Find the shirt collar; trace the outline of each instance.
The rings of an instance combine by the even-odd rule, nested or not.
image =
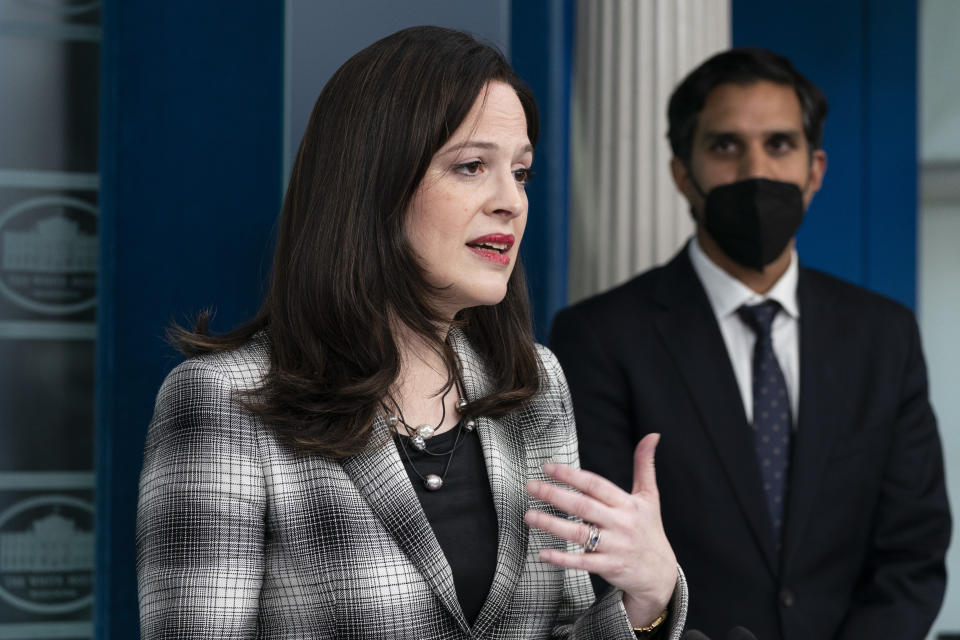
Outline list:
[[[779,303],[784,311],[794,318],[799,318],[799,307],[797,302],[798,258],[795,250],[791,250],[791,260],[788,268],[766,294],[758,294],[715,264],[702,250],[695,235],[687,246],[692,265],[704,288],[715,314],[719,318],[724,318],[736,312],[739,307],[745,304],[755,304],[767,300],[774,300]]]

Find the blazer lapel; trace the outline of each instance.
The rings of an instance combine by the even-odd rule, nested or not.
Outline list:
[[[740,393],[723,338],[706,294],[689,260],[687,250],[683,250],[665,269],[655,296],[664,310],[655,322],[664,344],[674,359],[713,446],[740,505],[741,509],[772,572],[777,573],[778,559],[756,459],[752,433],[745,416]]]
[[[496,419],[475,416],[477,431],[481,441],[498,523],[497,562],[489,592],[473,627],[473,633],[479,638],[502,617],[511,603],[521,575],[527,552],[528,530],[523,520],[527,505],[525,486],[527,475],[526,457],[521,430],[515,417]],[[450,332],[449,342],[460,359],[464,393],[469,401],[489,394],[489,381],[480,358],[472,349],[460,330],[455,329]]]
[[[374,426],[374,432],[369,446],[361,453],[341,461],[342,466],[371,508],[433,590],[437,597],[451,614],[465,633],[469,628],[459,603],[450,567],[425,514],[382,417],[378,414]]]
[[[798,285],[798,301],[800,309],[800,396],[798,426],[793,438],[790,479],[784,545],[784,564],[788,566],[790,560],[799,548],[804,529],[813,514],[819,483],[838,430],[842,407],[837,405],[837,400],[845,387],[841,378],[844,338],[843,327],[826,314],[833,306],[820,292],[810,290],[815,286],[801,269]]]

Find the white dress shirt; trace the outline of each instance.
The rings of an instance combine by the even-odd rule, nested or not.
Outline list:
[[[799,404],[799,309],[797,301],[798,261],[796,251],[792,252],[791,261],[786,271],[766,294],[758,294],[716,265],[704,252],[694,236],[688,249],[692,265],[706,292],[720,328],[740,391],[747,420],[752,423],[753,404],[752,385],[752,361],[756,337],[754,331],[737,315],[737,309],[743,305],[751,305],[773,299],[783,308],[777,313],[772,326],[772,339],[774,352],[783,373],[789,396],[794,428],[796,428]]]

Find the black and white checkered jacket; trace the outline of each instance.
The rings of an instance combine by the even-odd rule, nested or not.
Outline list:
[[[578,465],[576,438],[568,389],[559,365],[547,349],[538,347],[544,370],[543,390],[529,406],[502,419],[478,418],[477,423],[498,519],[497,565],[488,597],[475,623],[469,627],[459,605],[450,568],[428,522],[384,423],[378,417],[373,441],[363,453],[340,461],[298,453],[280,443],[272,430],[233,399],[233,390],[257,387],[268,366],[268,339],[262,334],[237,351],[187,360],[170,373],[160,390],[147,441],[140,490],[137,524],[137,561],[142,639],[159,639],[433,639],[476,638],[530,640],[541,638],[634,639],[617,590],[596,601],[586,572],[559,569],[537,559],[540,548],[572,546],[524,525],[523,514],[529,506],[548,508],[525,494],[525,482],[542,476],[541,465],[548,460]],[[456,329],[450,339],[462,362],[465,397],[483,397],[489,385],[477,355]],[[678,639],[686,612],[686,587],[681,577],[675,593],[668,637]]]

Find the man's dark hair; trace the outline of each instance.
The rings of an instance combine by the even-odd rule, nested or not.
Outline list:
[[[534,97],[498,50],[463,32],[437,27],[414,27],[389,35],[351,57],[330,79],[318,97],[295,161],[282,210],[269,290],[256,319],[223,336],[207,335],[205,314],[194,331],[173,327],[172,340],[188,356],[237,348],[263,329],[271,345],[271,366],[262,386],[247,398],[247,406],[297,447],[334,458],[353,455],[367,447],[377,409],[398,377],[401,363],[396,333],[400,325],[418,335],[446,360],[451,385],[460,372],[456,354],[436,329],[450,322],[435,308],[445,291],[431,285],[404,232],[409,204],[434,155],[463,122],[490,82],[503,82],[513,87],[524,111],[530,143],[537,143],[539,124]],[[505,298],[498,304],[464,309],[454,318],[484,359],[492,382],[485,397],[472,399],[465,410],[472,415],[500,416],[525,404],[539,389],[539,363],[534,346],[524,274],[519,262],[509,279]]]
[[[828,108],[827,101],[822,91],[797,70],[786,57],[765,49],[757,48],[736,48],[712,56],[689,74],[674,91],[668,104],[668,136],[673,154],[685,162],[689,162],[698,116],[712,91],[720,85],[729,83],[748,85],[760,81],[766,81],[793,87],[800,102],[805,136],[811,151],[822,147],[823,127]]]

